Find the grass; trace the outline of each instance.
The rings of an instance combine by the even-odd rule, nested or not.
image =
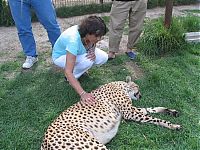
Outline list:
[[[106,146],[113,150],[151,149],[157,150],[164,149],[190,150],[191,149],[196,150],[200,148],[200,115],[199,111],[200,107],[200,90],[199,86],[200,80],[200,51],[199,53],[200,45],[190,45],[188,49],[176,54],[162,58],[150,59],[141,55],[138,56],[137,62],[145,70],[145,76],[135,81],[140,86],[143,97],[141,101],[133,102],[137,106],[145,107],[154,106],[164,106],[176,109],[180,112],[180,117],[176,118],[162,115],[154,115],[160,118],[172,121],[174,123],[181,124],[184,128],[179,131],[173,131],[164,128],[146,124],[141,124],[133,122],[123,121],[120,127],[117,136]],[[37,66],[30,71],[22,71],[20,68],[23,58],[19,54],[19,61],[15,62],[8,62],[0,65],[0,71],[0,121],[1,134],[0,139],[0,149],[5,150],[10,150],[14,149],[19,150],[34,150],[39,149],[44,133],[49,124],[64,110],[80,99],[72,88],[64,80],[62,72],[56,71],[51,64],[46,64],[45,59],[49,53],[43,53]],[[84,88],[89,91],[105,83],[118,80],[124,80],[126,75],[130,75],[130,71],[125,67],[125,62],[130,61],[123,55],[99,68],[93,68],[90,72],[90,77],[83,77],[80,81]]]
[[[181,124],[184,128],[180,131],[172,131],[167,129],[161,128],[154,126],[145,124],[141,124],[126,122],[122,123],[120,130],[115,139],[109,145],[111,149],[119,150],[126,149],[154,149],[158,150],[163,149],[173,149],[188,150],[192,149],[196,150],[200,148],[200,115],[199,110],[200,106],[199,101],[200,103],[200,89],[199,85],[200,77],[200,61],[199,56],[200,52],[196,53],[196,50],[200,48],[200,47],[196,45],[189,48],[189,51],[185,51],[176,55],[158,59],[148,59],[145,57],[140,57],[140,62],[146,72],[146,76],[144,78],[137,81],[139,84],[143,94],[143,100],[135,103],[136,106],[148,107],[151,106],[166,106],[170,108],[174,108],[181,112],[181,116],[177,118],[173,118],[168,116],[158,115],[154,115],[161,118],[169,120],[175,123]]]
[[[192,44],[184,47],[183,51],[178,51],[174,53],[165,55],[164,57],[148,57],[140,53],[135,61],[144,71],[145,75],[135,81],[140,87],[143,98],[139,101],[135,101],[134,105],[140,107],[146,107],[163,106],[175,109],[180,112],[180,116],[176,118],[170,116],[160,115],[152,115],[164,119],[183,126],[182,130],[178,131],[174,131],[153,125],[137,123],[123,120],[120,126],[119,131],[116,136],[107,146],[111,150],[194,150],[200,149],[200,85],[200,44]],[[50,57],[50,52],[44,52],[38,55],[40,60],[32,69],[27,71],[21,70],[21,64],[24,60],[22,53],[18,54],[17,61],[8,61],[0,65],[0,150],[39,150],[44,133],[49,124],[64,110],[79,100],[79,97],[69,84],[65,82],[63,72],[56,69],[45,59]],[[114,60],[100,67],[91,69],[89,77],[82,77],[80,81],[85,90],[89,91],[96,88],[100,85],[113,81],[124,80],[127,75],[131,75],[135,71],[130,69],[131,67],[126,64],[133,65],[134,62],[130,61],[125,55],[121,55]],[[5,53],[1,52],[0,56],[8,55]],[[109,22],[109,18],[104,18],[107,23]]]

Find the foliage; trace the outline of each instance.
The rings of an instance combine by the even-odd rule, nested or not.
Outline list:
[[[187,5],[191,4],[198,3],[197,1],[199,0],[174,0],[173,4],[176,5],[181,5],[179,4],[183,5]]]
[[[170,28],[168,29],[163,26],[163,18],[160,18],[155,20],[147,21],[145,25],[144,33],[138,44],[138,47],[140,51],[147,55],[161,56],[167,53],[174,52],[174,51],[178,52],[178,51],[182,50],[185,45],[185,40],[184,33],[189,32],[196,32],[200,31],[200,20],[198,16],[192,15],[190,14],[184,17],[174,17]]]
[[[148,0],[147,7],[148,8],[153,8],[158,6],[162,6],[160,7],[165,6],[165,0]]]
[[[8,5],[6,0],[0,0],[0,26],[7,26],[14,25],[14,22],[11,15],[10,9]]]
[[[88,5],[80,5],[68,7],[65,7],[57,8],[56,12],[58,17],[62,18],[66,18],[69,17],[82,15],[95,13],[108,12],[110,11],[111,5],[112,4],[92,4]]]
[[[140,50],[144,52],[144,54],[149,55],[162,55],[170,52],[177,51],[181,50],[185,42],[184,41],[184,30],[181,23],[178,18],[173,18],[173,21],[171,27],[168,29],[163,26],[163,18],[161,18],[148,22],[146,25],[145,30],[144,28],[144,33],[138,45]]]
[[[200,20],[199,16],[189,15],[186,17],[182,17],[181,22],[182,20],[183,28],[184,28],[186,32],[196,32],[200,31]]]
[[[109,12],[111,7],[111,3],[105,3],[103,4],[94,4],[78,6],[65,7],[57,8],[56,11],[57,12],[57,16],[61,18],[68,17],[76,16],[78,15],[82,15],[94,13]],[[0,26],[7,26],[14,25],[14,23],[11,15],[10,10],[7,3],[6,4],[6,0],[0,0]],[[159,6],[165,6],[165,0],[149,0],[148,3],[148,8],[153,8]],[[174,0],[174,5],[181,5],[192,4],[196,3],[196,0]],[[32,16],[32,21],[38,21],[38,20],[35,14],[32,10],[31,12]]]
[[[152,8],[160,6],[162,7],[166,5],[165,4],[166,0],[148,0],[147,6],[149,7],[147,8]],[[197,0],[173,0],[173,5],[187,5],[197,3]]]

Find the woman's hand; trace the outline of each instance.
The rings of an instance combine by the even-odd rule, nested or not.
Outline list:
[[[91,93],[87,93],[85,92],[81,94],[81,102],[92,105],[93,104],[96,102],[95,98]]]
[[[94,50],[89,50],[86,56],[86,57],[92,61],[95,61],[96,57],[95,52]]]

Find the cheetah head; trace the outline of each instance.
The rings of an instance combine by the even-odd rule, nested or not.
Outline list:
[[[132,77],[128,76],[126,78],[127,85],[127,89],[126,89],[130,98],[134,100],[139,100],[141,98],[141,94],[139,90],[139,86],[132,81],[131,82],[131,78]]]

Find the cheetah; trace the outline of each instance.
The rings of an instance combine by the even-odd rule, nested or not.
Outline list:
[[[180,129],[181,125],[173,124],[168,121],[163,120],[150,116],[149,113],[165,113],[177,116],[178,112],[176,110],[170,109],[164,107],[146,108],[137,108],[132,105],[132,99],[138,100],[142,97],[139,91],[139,86],[133,82],[132,82],[130,77],[127,77],[126,81],[118,81],[109,83],[101,86],[95,90],[91,92],[95,97],[96,101],[94,105],[78,102],[67,109],[58,116],[48,128],[46,132],[41,146],[41,150],[83,150],[87,149],[100,150],[107,150],[105,144],[109,142],[116,134],[118,130],[119,125],[122,118],[126,120],[132,120],[138,122],[146,123],[150,123],[162,126],[171,129]]]

